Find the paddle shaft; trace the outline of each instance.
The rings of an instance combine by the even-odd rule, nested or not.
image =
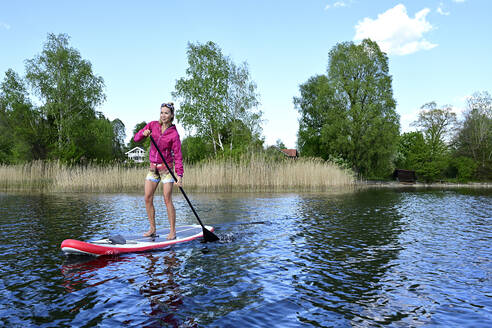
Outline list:
[[[213,239],[218,240],[218,237],[217,237],[211,232],[206,229],[189,199],[185,192],[181,186],[179,186],[179,188],[193,212],[201,226],[204,232],[204,238]],[[160,149],[159,149],[157,144],[152,136],[153,135],[149,135],[151,141],[158,152],[165,165],[169,172],[172,176],[175,181],[179,181],[178,180],[166,161]],[[210,241],[215,241],[213,240],[207,240]]]

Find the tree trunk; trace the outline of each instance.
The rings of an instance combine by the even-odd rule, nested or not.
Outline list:
[[[210,126],[210,136],[212,140],[214,150],[214,154],[216,157],[217,153],[217,148],[214,134],[212,129]]]
[[[218,135],[218,141],[219,147],[220,147],[223,152],[224,150],[224,148],[221,140],[221,136],[219,132],[217,135]]]

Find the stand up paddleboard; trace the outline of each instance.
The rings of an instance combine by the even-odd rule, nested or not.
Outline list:
[[[66,254],[88,255],[97,256],[139,252],[166,248],[172,245],[189,241],[203,237],[203,228],[199,225],[186,225],[176,227],[176,239],[168,240],[166,238],[169,232],[169,229],[158,230],[155,237],[144,237],[140,235],[126,236],[117,235],[99,240],[86,242],[72,239],[67,239],[62,242],[61,247],[62,251]],[[213,231],[213,227],[205,226],[208,230]]]

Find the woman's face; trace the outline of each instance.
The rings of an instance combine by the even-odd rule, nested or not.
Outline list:
[[[165,107],[161,107],[160,118],[162,122],[167,124],[172,122],[173,116],[173,114],[169,108]]]

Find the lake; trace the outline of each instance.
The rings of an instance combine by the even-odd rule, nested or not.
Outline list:
[[[492,327],[492,191],[487,189],[419,190],[401,188],[325,193],[188,193],[204,224],[215,226],[220,242],[205,244],[193,241],[166,250],[113,257],[91,258],[64,255],[59,248],[62,240],[69,238],[88,240],[119,233],[144,233],[148,228],[142,194],[50,194],[0,193],[0,291],[0,326],[13,327],[364,327]],[[174,194],[178,224],[193,224],[197,222],[182,195]],[[156,205],[158,227],[168,226],[162,198],[157,198]]]

